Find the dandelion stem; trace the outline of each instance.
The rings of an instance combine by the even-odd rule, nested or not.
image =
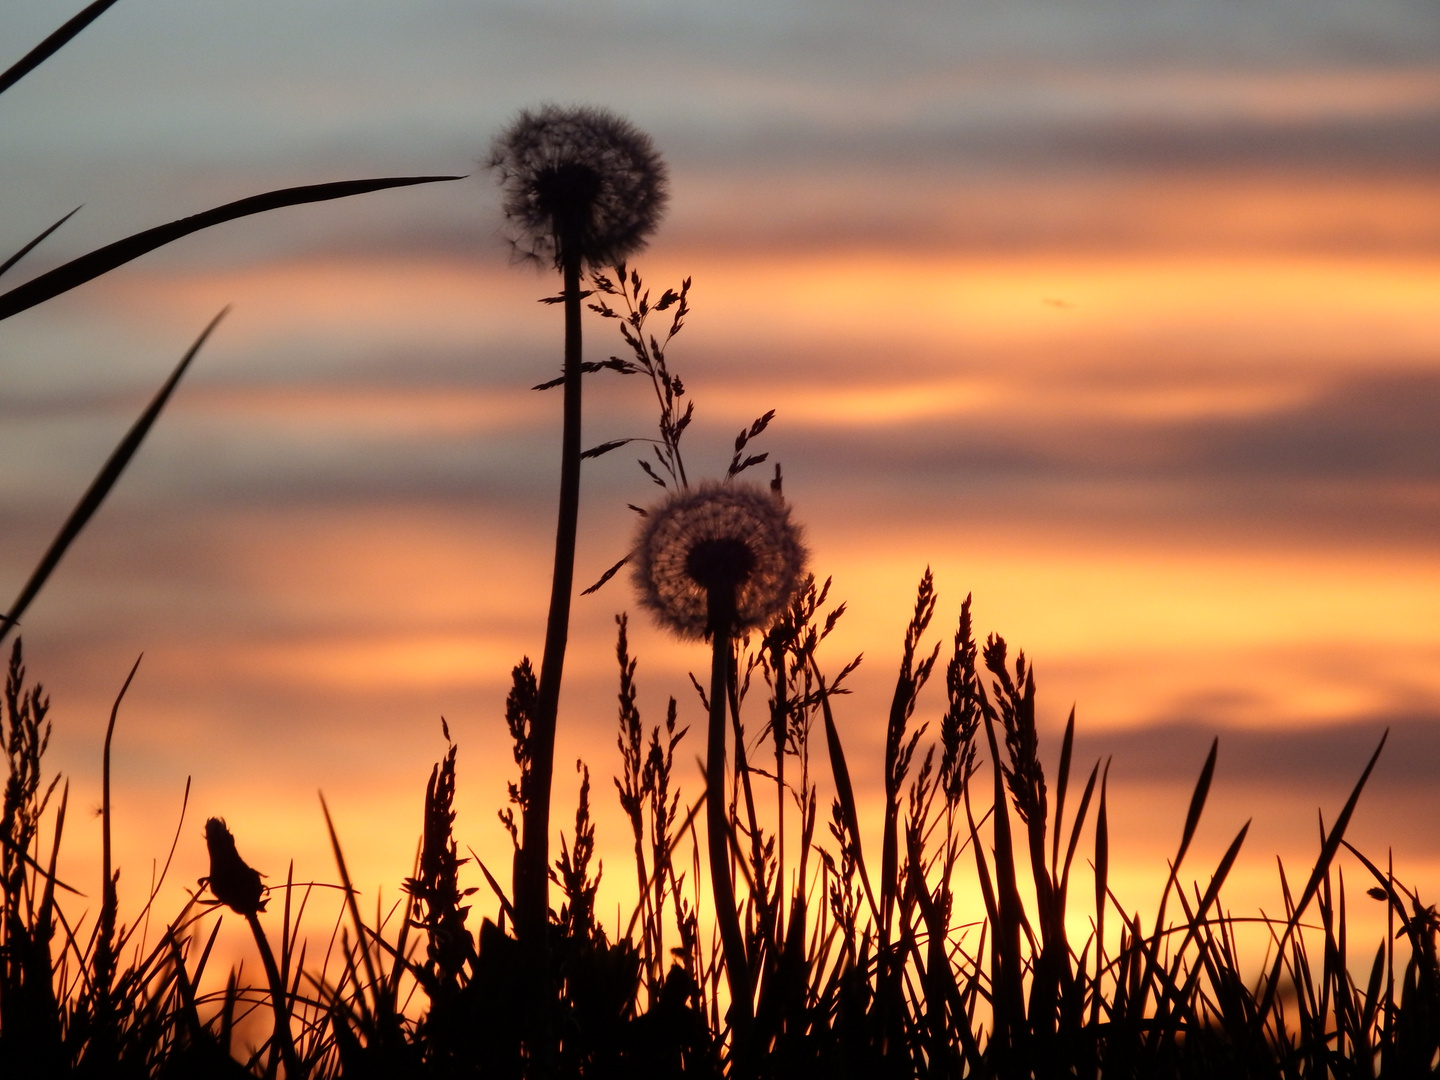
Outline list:
[[[581,415],[581,340],[579,282],[579,258],[566,258],[564,269],[565,323],[564,405],[560,497],[550,604],[531,742],[532,788],[527,797],[524,819],[523,848],[525,854],[524,893],[520,898],[521,934],[536,926],[543,927],[546,915],[549,806],[553,772],[554,741],[571,603],[579,503]]]
[[[729,826],[727,818],[725,751],[726,712],[733,654],[733,635],[717,627],[733,625],[734,587],[710,589],[711,625],[717,628],[712,635],[712,667],[709,698],[710,709],[707,757],[707,816],[710,866],[714,899],[727,979],[731,994],[732,1061],[745,1042],[749,1031],[752,997],[748,965],[738,916],[729,860]],[[729,592],[728,604],[715,594]],[[720,614],[726,605],[731,613],[727,618]]]
[[[558,707],[572,596],[578,515],[581,454],[581,362],[580,253],[575,245],[564,244],[561,251],[565,318],[564,391],[561,478],[552,588],[536,706],[529,742],[531,764],[523,818],[523,835],[519,879],[516,883],[517,932],[530,954],[538,1007],[543,1010],[549,997],[544,975],[549,969],[544,945],[548,915],[549,816]],[[548,1045],[548,1039],[541,1033],[541,1046]]]

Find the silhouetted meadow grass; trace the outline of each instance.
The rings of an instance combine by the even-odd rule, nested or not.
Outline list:
[[[680,449],[695,406],[665,354],[689,313],[690,280],[653,298],[635,267],[596,265],[633,249],[658,216],[663,172],[631,231],[600,243],[588,207],[604,185],[566,159],[521,205],[528,237],[562,272],[566,343],[565,387],[565,446],[556,570],[542,673],[519,661],[505,707],[517,773],[498,815],[515,851],[507,885],[455,833],[458,749],[452,741],[426,784],[416,861],[394,901],[363,911],[338,830],[322,800],[337,881],[266,885],[221,817],[205,822],[210,871],[176,914],[155,912],[169,857],[132,922],[120,920],[119,869],[111,865],[110,744],[125,688],[118,695],[105,742],[99,907],[57,876],[69,788],[43,769],[51,727],[47,696],[27,676],[18,637],[9,654],[0,731],[7,769],[0,819],[0,1067],[6,1076],[295,1077],[1408,1077],[1433,1074],[1440,1059],[1440,973],[1435,909],[1344,839],[1383,739],[1333,822],[1320,825],[1317,858],[1301,879],[1281,872],[1282,914],[1233,916],[1221,898],[1249,829],[1242,827],[1213,868],[1187,864],[1216,770],[1216,745],[1201,767],[1173,858],[1148,907],[1112,891],[1107,762],[1076,767],[1072,712],[1052,772],[1042,767],[1033,666],[998,636],[977,639],[968,596],[943,634],[935,624],[940,602],[928,569],[917,586],[888,709],[868,720],[885,736],[879,821],[863,822],[837,719],[860,659],[834,661],[824,645],[845,613],[828,580],[808,572],[777,467],[766,487],[739,478],[768,459],[752,450],[774,413],[741,430],[721,482],[692,485]],[[592,800],[609,791],[583,763],[574,822],[550,857],[549,792],[573,559],[578,463],[637,441],[649,448],[639,464],[664,497],[643,515],[634,549],[586,592],[595,592],[630,562],[645,606],[675,632],[710,643],[710,678],[691,687],[707,723],[704,753],[673,696],[658,721],[642,717],[627,616],[617,615],[617,798],[630,834],[636,903],[627,920],[603,925]],[[407,178],[290,189],[134,236],[0,295],[0,319],[77,285],[176,236],[250,212],[439,178]],[[658,406],[658,439],[618,439],[581,451],[577,439],[581,375],[644,375]],[[135,452],[205,337],[201,337],[81,501],[0,628],[12,629]],[[496,153],[499,166],[536,123],[598,123],[638,160],[653,152],[644,136],[607,113],[528,113]],[[1348,906],[1360,901],[1336,865],[1343,847],[1366,869],[1365,902],[1386,904],[1388,931],[1380,942],[1350,940]],[[617,326],[630,355],[582,365],[577,324],[581,300]],[[245,920],[255,960],[223,975],[212,969],[223,910]],[[0,92],[46,58],[114,0],[92,6],[0,79]],[[318,891],[337,890],[341,917],[328,928],[306,925]],[[1257,925],[1269,940],[1260,957],[1242,954],[1241,941]],[[943,707],[927,719],[920,694],[943,681]],[[680,773],[693,753],[704,783],[687,786]],[[183,816],[169,850],[197,841]]]
[[[1063,736],[1060,769],[1050,778],[1040,766],[1029,663],[996,638],[977,644],[966,599],[944,658],[945,702],[936,737],[914,716],[915,699],[943,658],[921,646],[937,606],[928,573],[921,583],[886,724],[884,819],[879,852],[867,850],[835,718],[852,664],[829,676],[816,653],[843,610],[812,577],[767,632],[737,644],[728,695],[737,747],[723,778],[724,823],[751,1008],[737,1010],[699,829],[705,796],[679,780],[688,731],[672,698],[661,721],[647,725],[636,704],[638,667],[620,616],[616,793],[630,827],[638,903],[624,926],[599,921],[590,773],[550,874],[553,892],[546,942],[551,1076],[1417,1076],[1433,1071],[1439,1045],[1435,911],[1353,848],[1372,878],[1365,898],[1349,891],[1333,863],[1374,759],[1366,767],[1303,880],[1282,877],[1286,911],[1264,923],[1271,944],[1264,957],[1242,955],[1237,941],[1248,922],[1222,907],[1222,888],[1245,839],[1245,828],[1196,885],[1181,876],[1215,770],[1214,748],[1201,769],[1174,859],[1149,918],[1110,891],[1105,765],[1071,777],[1072,719]],[[363,913],[327,810],[345,913],[320,956],[301,924],[316,887],[286,882],[263,891],[234,846],[212,843],[209,885],[146,942],[149,905],[132,925],[117,925],[113,871],[97,917],[72,923],[54,867],[65,820],[65,793],[40,768],[49,724],[43,692],[27,683],[16,643],[5,690],[4,929],[0,993],[0,1059],[43,1075],[529,1076],[536,1072],[511,898],[492,872],[463,855],[453,827],[457,747],[436,764],[426,788],[419,859],[398,903]],[[262,979],[231,972],[222,991],[203,992],[222,904],[242,914],[254,931]],[[1392,932],[1377,944],[1347,937],[1347,904],[1386,901]],[[522,718],[534,697],[533,673],[516,666],[510,714]],[[233,1033],[248,1015],[269,1013],[262,1042],[241,1046]],[[1077,859],[1094,867],[1083,901],[1069,893]],[[983,905],[971,911],[955,901],[967,879],[978,882]],[[1078,908],[1092,929],[1077,941],[1071,929]],[[229,832],[212,818],[206,840]]]
[[[91,922],[69,920],[67,886],[55,878],[67,791],[41,769],[50,724],[44,694],[26,681],[18,640],[11,655],[3,729],[9,772],[0,831],[4,863],[0,1054],[44,1072],[144,1076],[858,1076],[1406,1077],[1431,1073],[1440,1054],[1435,912],[1392,874],[1350,848],[1370,877],[1361,899],[1336,868],[1347,826],[1384,743],[1376,749],[1302,879],[1280,875],[1286,910],[1276,917],[1231,914],[1221,896],[1249,830],[1242,827],[1213,869],[1187,866],[1216,767],[1216,745],[1202,765],[1169,870],[1147,907],[1111,891],[1107,761],[1074,771],[1072,712],[1051,774],[1041,764],[1033,667],[997,636],[978,641],[967,596],[952,629],[933,642],[939,599],[927,570],[917,588],[888,710],[872,720],[885,733],[879,850],[869,848],[837,721],[860,658],[835,665],[822,647],[845,614],[828,581],[806,575],[773,616],[744,631],[731,608],[714,605],[690,633],[711,638],[712,681],[691,686],[711,731],[699,788],[681,781],[682,764],[699,753],[676,697],[654,723],[643,718],[627,616],[617,616],[617,796],[629,833],[637,904],[622,926],[600,921],[591,774],[584,764],[576,814],[547,872],[551,887],[539,980],[516,930],[514,894],[455,834],[458,747],[452,742],[427,783],[417,861],[396,902],[362,911],[337,830],[325,811],[344,908],[328,935],[302,927],[317,884],[264,886],[219,818],[206,823],[211,874],[178,915],[155,928],[148,903],[133,925],[118,925],[114,869]],[[694,408],[644,321],[663,307],[677,333],[690,290],[666,290],[655,305],[633,267],[594,275],[597,310],[620,320],[634,357],[613,369],[650,374],[662,423],[646,473],[669,493],[687,491],[679,444]],[[515,666],[505,709],[517,773],[499,817],[521,859],[538,678],[525,659]],[[260,976],[231,971],[222,990],[207,990],[219,907],[241,914],[252,931]],[[1385,902],[1391,931],[1380,943],[1349,939],[1348,904]],[[749,448],[770,414],[739,434],[731,476],[762,462]],[[1258,923],[1269,938],[1263,955],[1243,955],[1240,940]],[[943,708],[926,720],[919,695],[943,680]]]

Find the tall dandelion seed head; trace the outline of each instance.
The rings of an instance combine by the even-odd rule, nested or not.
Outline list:
[[[779,496],[755,485],[733,483],[724,485],[710,484],[676,493],[649,510],[638,535],[633,560],[633,578],[642,603],[662,625],[687,638],[706,638],[716,631],[735,633],[765,625],[785,607],[804,573],[806,554],[799,526],[790,520],[789,508]],[[727,611],[728,626],[713,626],[717,609]]]
[[[552,262],[558,269],[572,245],[582,263],[591,268],[612,266],[643,247],[661,217],[668,198],[665,167],[649,136],[607,110],[591,107],[564,108],[547,104],[534,111],[525,110],[493,143],[488,161],[502,188],[504,213],[512,229],[508,238],[521,258]]]

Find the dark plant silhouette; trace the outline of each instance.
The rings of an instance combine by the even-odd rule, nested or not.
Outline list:
[[[828,586],[805,580],[760,636],[740,640],[738,663],[720,657],[704,706],[734,733],[733,768],[713,776],[726,745],[707,762],[705,803],[724,807],[704,864],[673,766],[680,729],[674,700],[646,739],[633,659],[620,623],[620,801],[634,833],[640,903],[612,940],[598,917],[594,829],[586,770],[573,831],[552,871],[565,902],[549,921],[548,976],[557,990],[548,1054],[526,1044],[520,944],[502,931],[509,903],[483,865],[502,916],[466,927],[477,893],[463,884],[455,830],[456,753],[453,743],[429,779],[419,860],[404,903],[365,918],[331,824],[345,917],[319,963],[307,964],[300,924],[310,886],[266,887],[219,818],[207,822],[212,904],[187,903],[153,947],[143,943],[145,916],[123,925],[116,914],[118,872],[105,865],[99,918],[87,932],[63,911],[73,889],[54,875],[65,810],[64,789],[42,769],[50,716],[43,691],[27,685],[17,642],[11,661],[0,728],[8,764],[0,839],[0,1059],[29,1076],[300,1076],[831,1077],[1387,1077],[1433,1076],[1440,998],[1434,907],[1342,839],[1379,749],[1333,822],[1319,830],[1320,856],[1296,891],[1281,868],[1286,910],[1270,920],[1230,915],[1220,898],[1248,830],[1242,828],[1206,881],[1182,888],[1179,873],[1205,807],[1217,761],[1215,746],[1203,765],[1150,929],[1111,891],[1106,777],[1097,762],[1072,810],[1073,717],[1064,732],[1056,773],[1042,767],[1033,670],[996,636],[976,646],[967,598],[953,639],[937,740],[928,744],[907,703],[940,656],[921,645],[939,599],[926,576],[906,632],[887,734],[885,819],[896,826],[874,866],[860,843],[860,815],[833,713],[855,661],[826,676],[819,654],[844,605],[827,608]],[[201,988],[219,923],[191,942],[200,920],[226,906],[248,921],[267,976],[258,988],[233,971],[220,992]],[[1352,976],[1345,879],[1333,862],[1343,847],[1359,860],[1390,916],[1390,933]],[[1091,931],[1076,940],[1068,884],[1083,843],[1095,872]],[[831,840],[819,842],[810,736],[821,729],[832,783]],[[1256,979],[1236,940],[1238,927],[1258,920],[1273,935],[1269,961]],[[271,1035],[257,1048],[238,1049],[235,1028],[255,1010],[271,1013]],[[971,866],[983,901],[978,912],[957,908],[955,882]],[[709,877],[720,941],[705,941],[700,880]],[[779,808],[798,809],[798,846],[787,864]],[[743,724],[755,680],[769,690],[752,738]],[[284,896],[278,954],[259,921]],[[766,821],[755,777],[776,780],[777,812]],[[698,571],[720,588],[733,580],[732,560]],[[762,773],[758,751],[773,740],[775,773]],[[715,627],[735,624],[721,597]]]
[[[712,648],[706,769],[708,837],[711,881],[731,1000],[731,1025],[737,1036],[731,1052],[741,1059],[753,1049],[747,1044],[753,1006],[750,964],[738,918],[730,862],[731,831],[725,793],[726,707],[730,699],[736,635],[764,626],[785,608],[801,579],[806,553],[780,494],[744,484],[710,485],[678,492],[647,512],[636,543],[633,574],[641,602],[663,626],[684,637],[710,639]],[[737,743],[736,756],[743,755],[743,744]]]
[[[321,803],[339,880],[340,914],[318,961],[302,926],[315,882],[266,886],[220,817],[206,821],[207,886],[147,941],[168,855],[133,921],[121,919],[119,869],[112,864],[111,754],[128,676],[112,707],[102,755],[100,894],[94,904],[57,875],[69,787],[44,771],[52,711],[14,641],[0,701],[0,1071],[7,1077],[302,1077],[851,1078],[1386,1078],[1434,1077],[1440,1057],[1440,917],[1394,871],[1351,847],[1344,837],[1384,739],[1331,823],[1319,822],[1317,857],[1297,889],[1281,865],[1282,913],[1233,916],[1221,897],[1249,831],[1246,823],[1202,882],[1182,879],[1218,766],[1218,739],[1204,760],[1150,923],[1112,889],[1107,763],[1094,762],[1077,800],[1071,784],[1075,715],[1069,714],[1054,770],[1044,763],[1034,664],[995,634],[977,644],[967,596],[951,641],[934,737],[922,695],[944,658],[928,640],[940,598],[925,571],[900,646],[895,691],[873,725],[884,741],[878,858],[861,843],[862,818],[836,715],[860,658],[832,669],[821,653],[845,609],[804,568],[806,553],[779,491],[729,481],[767,458],[750,450],[773,412],[739,432],[724,483],[690,487],[679,446],[695,409],[664,353],[688,313],[689,280],[655,300],[624,260],[654,225],[664,201],[663,173],[647,139],[607,113],[547,108],[523,116],[494,149],[518,252],[561,271],[567,331],[563,376],[566,404],[561,509],[545,656],[539,679],[527,661],[515,667],[505,716],[520,774],[500,815],[518,852],[511,898],[479,858],[461,858],[456,830],[457,748],[451,740],[426,784],[420,852],[399,900],[365,915],[328,807]],[[647,512],[630,559],[644,606],[677,635],[712,643],[710,683],[693,682],[708,720],[704,795],[685,797],[674,757],[687,732],[675,697],[647,733],[626,617],[617,617],[619,796],[634,854],[637,904],[628,921],[604,927],[590,771],[584,764],[573,829],[550,862],[547,841],[554,732],[573,566],[579,461],[636,440],[620,439],[579,451],[579,376],[598,369],[648,375],[659,407],[659,435],[641,466],[667,497]],[[110,245],[0,296],[2,319],[199,228],[275,207],[440,178],[417,177],[292,189],[229,205]],[[125,468],[200,346],[203,334],[87,491],[0,628],[9,631]],[[1359,861],[1371,902],[1386,905],[1386,938],[1353,965],[1342,849]],[[247,982],[243,965],[208,991],[223,908],[246,919],[266,973],[263,986]],[[617,320],[631,357],[580,362],[579,304],[587,294],[600,317]],[[114,1],[97,0],[0,77],[0,93],[62,47]],[[1270,936],[1263,965],[1242,953],[1238,929],[1251,922]],[[475,869],[494,896],[493,917],[470,918],[487,894],[464,880]],[[0,265],[3,275],[65,221],[64,217]],[[259,1047],[242,1045],[247,1017],[270,1028]],[[1093,894],[1071,889],[1076,863],[1092,867]],[[958,886],[972,871],[980,905],[965,911]],[[672,319],[664,339],[645,325],[657,310]],[[704,802],[708,861],[695,831]],[[564,900],[549,910],[547,880]]]
[[[551,263],[562,276],[562,292],[551,301],[564,304],[565,339],[562,378],[564,390],[560,493],[551,597],[534,711],[530,723],[521,848],[517,856],[513,889],[520,936],[534,951],[542,947],[548,906],[549,818],[555,732],[572,597],[581,463],[581,330],[582,272],[619,261],[645,245],[667,202],[665,169],[649,138],[619,117],[597,108],[564,109],[550,105],[522,113],[493,143],[489,164],[502,188],[504,209],[515,251],[522,257]]]
[[[292,1037],[286,984],[258,916],[268,906],[261,873],[247,865],[238,852],[234,838],[223,819],[212,816],[206,823],[205,836],[210,862],[210,873],[202,883],[207,885],[217,902],[245,918],[257,946],[269,984],[271,1009],[274,1017],[272,1061],[283,1061],[288,1077],[301,1077],[304,1073]]]

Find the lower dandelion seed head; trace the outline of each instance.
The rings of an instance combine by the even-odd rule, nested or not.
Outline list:
[[[638,536],[633,561],[633,578],[642,602],[660,624],[687,638],[705,638],[716,632],[735,633],[765,625],[785,607],[803,575],[806,557],[799,526],[791,521],[788,507],[778,495],[751,484],[733,483],[722,485],[710,484],[676,493],[649,510]]]

